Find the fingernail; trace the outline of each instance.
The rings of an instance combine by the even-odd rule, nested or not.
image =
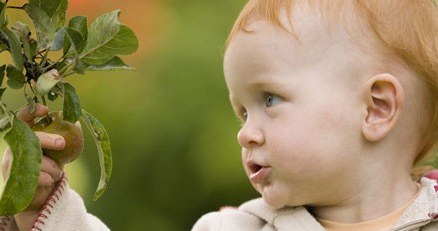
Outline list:
[[[55,139],[55,146],[60,149],[64,148],[65,144],[64,140],[62,138],[59,138]]]

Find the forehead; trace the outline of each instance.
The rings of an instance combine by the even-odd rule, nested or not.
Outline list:
[[[285,11],[281,12],[279,19],[286,30],[282,29],[262,18],[254,16],[250,20],[244,30],[240,30],[235,34],[230,42],[224,58],[224,70],[225,76],[240,76],[242,72],[250,70],[255,72],[266,70],[266,66],[278,69],[285,67],[284,63],[286,62],[290,65],[300,65],[306,63],[315,63],[323,61],[326,57],[337,58],[343,55],[351,56],[356,48],[353,43],[354,37],[345,28],[341,27],[329,26],[328,23],[321,14],[319,10],[313,9],[307,5],[300,4],[295,6],[292,15],[293,18],[289,18]]]

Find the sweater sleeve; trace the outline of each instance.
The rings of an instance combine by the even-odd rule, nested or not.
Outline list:
[[[266,222],[250,214],[240,211],[236,209],[225,209],[218,212],[211,212],[204,215],[194,224],[191,231],[255,231],[260,230],[273,231],[272,227],[267,226]]]
[[[75,231],[79,230],[84,231],[106,231],[110,229],[101,221],[96,217],[88,213],[87,212],[83,200],[76,192],[69,188],[65,175],[64,176],[52,194],[47,200],[35,221],[31,230],[32,231],[56,231],[60,230],[67,231]],[[14,231],[18,230],[13,217],[0,217],[0,231]]]

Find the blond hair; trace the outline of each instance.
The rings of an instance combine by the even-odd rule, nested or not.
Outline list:
[[[438,9],[435,0],[332,0],[328,1],[320,0],[307,0],[310,6],[314,6],[318,5],[320,10],[327,15],[333,18],[340,14],[345,4],[352,3],[359,16],[368,26],[380,47],[404,62],[411,69],[420,76],[427,87],[428,91],[427,95],[430,100],[426,103],[426,113],[430,119],[426,123],[427,130],[424,139],[426,143],[422,151],[418,156],[416,162],[422,158],[437,142],[438,138]],[[281,28],[286,29],[280,20],[280,14],[282,10],[287,9],[287,13],[289,20],[291,20],[292,8],[297,1],[291,0],[249,0],[238,17],[227,40],[226,47],[238,31],[246,31],[246,27],[251,17],[256,15]]]

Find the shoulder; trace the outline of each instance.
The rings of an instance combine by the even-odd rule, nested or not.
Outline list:
[[[227,209],[216,212],[212,212],[205,215],[200,218],[193,227],[192,231],[253,231],[262,230],[266,231],[273,230],[289,230],[292,228],[297,231],[308,230],[319,231],[324,230],[320,225],[304,207],[276,209],[270,207],[265,203],[263,199],[259,198],[247,202],[243,204],[237,209]]]
[[[252,213],[250,208],[256,205],[256,206],[262,203],[262,199],[258,198],[244,203],[238,208],[228,208],[215,212],[211,212],[204,215],[196,222],[191,231],[216,231],[223,230],[230,231],[259,230],[263,227],[266,222],[258,216],[256,214]]]
[[[215,212],[211,212],[204,215],[196,222],[191,231],[217,231],[221,230],[232,231],[256,230],[260,229],[263,225],[263,221],[257,217],[245,212],[238,209],[231,209],[231,208]]]

